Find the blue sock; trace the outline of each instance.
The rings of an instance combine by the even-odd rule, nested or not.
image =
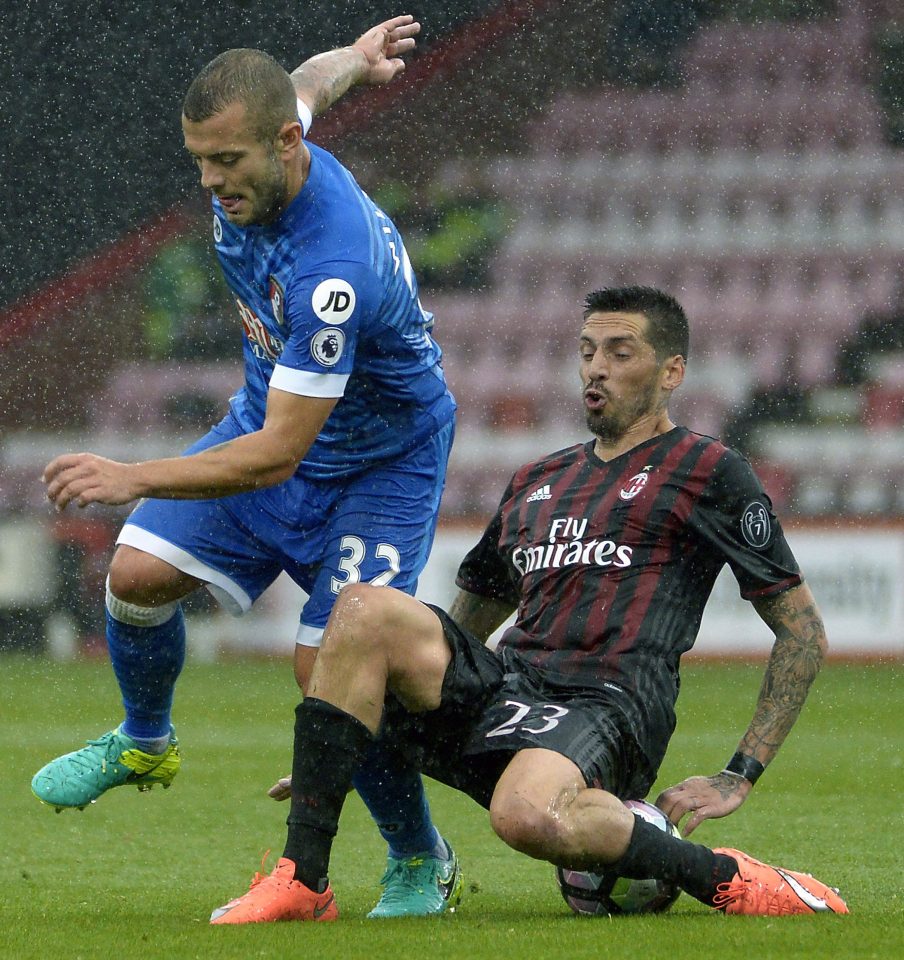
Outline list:
[[[383,750],[378,741],[371,750],[352,781],[377,825],[380,832],[389,845],[389,855],[397,859],[406,859],[419,852],[430,851],[436,856],[447,856],[445,844],[433,824],[422,780],[419,774],[411,768],[399,764],[391,752]]]
[[[185,660],[185,628],[181,605],[165,623],[153,626],[138,626],[122,622],[106,611],[106,633],[112,665],[121,690],[126,719],[122,727],[123,732],[137,741],[153,741],[168,735],[171,728],[170,714],[175,684]]]

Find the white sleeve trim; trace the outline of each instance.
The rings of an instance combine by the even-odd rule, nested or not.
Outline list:
[[[297,102],[298,116],[303,129],[303,135],[307,136],[313,121],[313,115],[309,106],[301,99],[297,97]]]
[[[291,368],[277,364],[274,368],[269,385],[274,388],[298,395],[322,398],[338,398],[343,396],[350,374],[318,373]]]
[[[299,626],[296,636],[296,645],[318,648],[321,644],[325,628],[308,625],[302,622]]]

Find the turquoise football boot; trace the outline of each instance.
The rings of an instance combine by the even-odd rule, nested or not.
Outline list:
[[[427,853],[420,853],[406,859],[389,858],[387,868],[381,880],[384,890],[380,900],[367,916],[371,918],[384,918],[437,915],[454,908],[461,901],[463,881],[458,859],[451,847],[447,844],[449,857],[445,859],[436,858]]]
[[[181,758],[177,739],[173,730],[168,748],[161,754],[149,754],[140,749],[135,742],[117,728],[88,743],[86,747],[54,759],[37,772],[32,781],[32,791],[39,800],[55,807],[58,813],[65,808],[83,808],[111,788],[126,785],[135,785],[141,791],[146,791],[159,782],[165,789],[170,786],[179,769]]]

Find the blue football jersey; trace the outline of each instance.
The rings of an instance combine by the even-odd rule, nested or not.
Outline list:
[[[328,152],[310,143],[311,168],[303,188],[277,220],[264,226],[232,226],[214,196],[214,243],[225,278],[236,298],[243,329],[245,385],[230,401],[233,414],[248,433],[262,428],[269,386],[303,396],[341,398],[297,471],[303,476],[319,479],[354,474],[372,463],[396,458],[434,434],[454,416],[455,402],[447,388],[441,365],[441,350],[432,338],[433,316],[420,305],[416,280],[401,237],[393,223],[368,197],[345,168]]]

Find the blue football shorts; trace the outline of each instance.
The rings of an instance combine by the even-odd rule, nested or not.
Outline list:
[[[283,570],[310,596],[302,610],[296,642],[316,648],[340,588],[358,582],[389,585],[413,595],[433,542],[454,427],[451,421],[428,441],[395,462],[374,465],[358,475],[327,480],[302,479],[296,476],[278,486],[217,499],[201,500],[143,500],[127,519],[117,541],[155,556],[206,583],[209,590],[227,611],[236,616],[243,614]],[[190,455],[231,439],[243,432],[230,415],[184,453]]]

